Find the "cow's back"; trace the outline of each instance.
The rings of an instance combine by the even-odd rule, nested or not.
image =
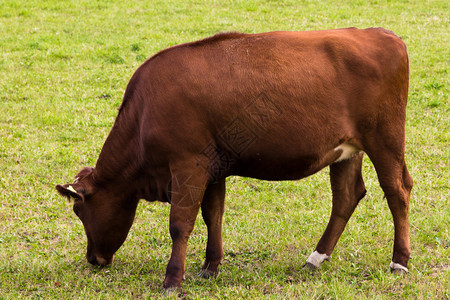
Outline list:
[[[376,128],[381,120],[380,114],[402,115],[407,100],[387,98],[385,93],[399,89],[407,91],[408,69],[406,50],[403,42],[393,34],[383,29],[371,29],[361,30],[353,29],[307,32],[277,32],[258,34],[223,34],[201,41],[173,47],[163,51],[149,60],[137,71],[135,88],[140,90],[141,100],[145,102],[146,122],[148,144],[158,144],[165,152],[180,155],[180,146],[187,157],[201,153],[210,145],[220,148],[239,166],[233,173],[252,176],[255,169],[255,174],[268,167],[272,168],[272,179],[276,179],[284,174],[286,178],[302,177],[316,171],[310,168],[330,150],[345,142],[350,142],[357,147],[364,150],[363,140],[365,135]]]

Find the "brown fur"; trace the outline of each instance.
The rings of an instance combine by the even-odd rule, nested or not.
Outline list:
[[[395,232],[393,261],[406,267],[410,255],[408,231],[408,209],[412,180],[407,170],[404,157],[406,108],[409,76],[408,58],[405,44],[391,32],[383,29],[349,29],[308,32],[278,32],[255,34],[225,33],[195,42],[172,47],[158,53],[140,66],[129,82],[117,119],[103,147],[95,168],[83,170],[71,186],[77,192],[69,191],[69,184],[56,186],[60,194],[75,198],[74,209],[84,224],[88,238],[87,258],[93,264],[106,264],[111,262],[115,251],[122,245],[131,226],[139,199],[171,201],[170,232],[173,242],[172,254],[167,269],[164,287],[180,287],[183,276],[187,243],[200,207],[208,229],[208,241],[203,272],[204,276],[216,274],[223,255],[221,234],[225,192],[225,178],[231,174],[270,180],[299,179],[310,175],[329,165],[333,197],[333,209],[329,224],[315,250],[330,255],[358,202],[366,194],[361,172],[362,153],[358,153],[346,160],[336,162],[343,151],[334,149],[344,143],[365,152],[373,162],[394,218]]]

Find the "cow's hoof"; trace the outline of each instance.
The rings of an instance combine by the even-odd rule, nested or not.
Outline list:
[[[305,269],[313,271],[320,269],[313,264],[309,262],[307,262],[303,265],[303,269]]]
[[[175,296],[178,298],[182,298],[183,291],[182,290],[181,286],[179,287],[164,287],[162,294],[163,294],[164,298],[170,298],[174,296]]]
[[[391,261],[390,268],[392,274],[402,275],[406,275],[408,273],[408,269],[400,264],[392,262]]]
[[[173,282],[166,280],[165,281],[163,285],[164,291],[168,293],[173,292],[182,292],[181,283],[177,282]]]
[[[326,254],[321,254],[317,251],[315,250],[308,258],[306,261],[305,265],[302,267],[312,270],[320,269],[320,268],[324,260],[330,261],[331,258],[332,257]]]
[[[212,278],[216,278],[218,276],[218,272],[213,271],[205,269],[202,269],[198,274],[197,276],[205,279]]]
[[[398,275],[403,276],[408,274],[408,270],[396,268],[391,268],[391,274],[395,274]]]
[[[173,298],[178,299],[186,299],[186,295],[181,288],[182,287],[172,287],[168,288],[164,288],[162,294],[162,295],[164,298],[173,299]]]
[[[408,272],[404,270],[400,269],[391,269],[391,273],[394,274],[403,276],[407,274],[408,274]]]

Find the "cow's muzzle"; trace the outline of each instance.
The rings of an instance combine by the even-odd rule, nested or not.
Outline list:
[[[106,258],[96,255],[89,255],[91,256],[87,256],[87,261],[93,265],[104,266],[106,266],[112,263],[114,259],[114,255],[113,254],[110,258]]]

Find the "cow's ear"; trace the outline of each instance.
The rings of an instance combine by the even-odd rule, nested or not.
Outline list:
[[[74,186],[74,185],[69,184],[66,184],[62,185],[58,185],[57,184],[56,189],[61,196],[66,197],[69,201],[71,200],[75,200],[73,201],[79,200],[84,201],[84,196],[82,193],[78,192]]]

